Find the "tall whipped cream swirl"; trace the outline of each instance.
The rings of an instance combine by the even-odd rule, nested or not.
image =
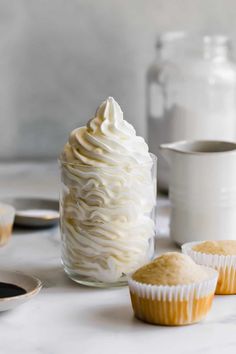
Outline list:
[[[65,186],[61,202],[62,210],[61,224],[63,248],[63,261],[66,267],[76,273],[92,280],[110,283],[119,281],[124,275],[133,271],[148,261],[151,240],[154,234],[154,224],[151,215],[155,202],[155,181],[152,176],[153,161],[148,151],[148,147],[143,138],[137,136],[133,127],[123,119],[123,114],[119,105],[113,98],[109,97],[97,110],[94,118],[89,121],[86,127],[77,128],[71,132],[69,140],[61,154],[62,170],[62,179]]]
[[[71,162],[75,162],[86,165],[99,167],[106,166],[116,166],[121,164],[127,166],[131,164],[136,164],[140,163],[151,162],[150,156],[148,152],[148,147],[143,138],[136,135],[135,129],[128,122],[123,119],[123,113],[117,102],[110,96],[97,110],[94,118],[89,121],[86,127],[81,127],[72,131],[70,135],[69,141],[65,146],[62,158],[66,161]]]

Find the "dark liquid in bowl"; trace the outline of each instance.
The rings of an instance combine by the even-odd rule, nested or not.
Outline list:
[[[17,296],[22,295],[26,293],[26,290],[16,285],[3,282],[0,282],[0,298],[4,298]]]

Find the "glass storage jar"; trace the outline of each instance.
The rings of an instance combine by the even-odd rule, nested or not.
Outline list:
[[[154,62],[150,67],[147,74],[147,106],[149,146],[151,151],[158,155],[158,146],[163,143],[168,143],[180,140],[206,139],[232,141],[236,141],[236,67],[232,59],[229,39],[225,36],[220,35],[210,36],[204,36],[182,32],[174,32],[161,35],[157,42],[157,56]],[[158,171],[158,183],[162,189],[168,189],[168,166],[160,155]]]
[[[97,167],[67,162],[60,160],[61,174],[60,219],[62,242],[62,260],[65,271],[71,279],[81,284],[100,287],[119,286],[127,283],[126,275],[132,272],[153,258],[154,254],[156,189],[156,157],[151,153],[151,161],[142,165]]]

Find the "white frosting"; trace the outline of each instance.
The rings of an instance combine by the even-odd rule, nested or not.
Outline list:
[[[62,166],[62,177],[65,187],[62,203],[63,209],[62,223],[63,245],[63,260],[66,266],[74,272],[92,279],[104,282],[116,282],[124,275],[136,269],[148,260],[150,248],[150,241],[154,234],[154,224],[150,214],[155,204],[155,180],[153,180],[151,171],[153,162],[148,152],[148,147],[143,138],[137,136],[133,127],[123,119],[123,114],[120,107],[114,99],[110,97],[98,108],[94,118],[89,121],[86,127],[75,129],[71,134],[61,156]]]

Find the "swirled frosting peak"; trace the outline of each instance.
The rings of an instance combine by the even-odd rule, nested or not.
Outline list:
[[[128,122],[123,119],[123,113],[118,103],[111,97],[109,97],[103,102],[97,110],[94,118],[90,119],[86,126],[78,128],[72,131],[70,135],[69,141],[65,146],[62,156],[62,160],[69,162],[83,164],[93,166],[102,166],[106,165],[110,166],[119,164],[126,165],[137,163],[150,162],[150,157],[148,151],[148,147],[143,138],[136,135],[135,129]]]

